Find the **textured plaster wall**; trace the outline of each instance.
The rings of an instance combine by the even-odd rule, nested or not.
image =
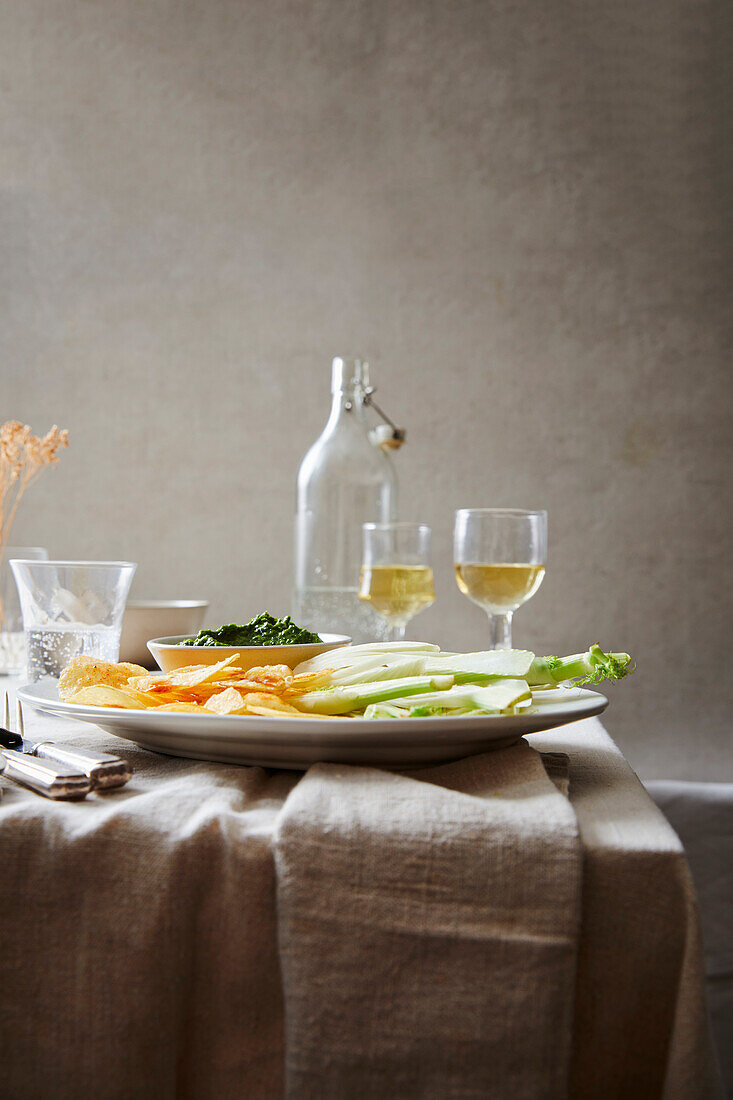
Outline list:
[[[213,621],[289,607],[294,484],[298,463],[327,414],[329,361],[334,352],[359,352],[371,358],[385,407],[410,429],[409,445],[398,458],[404,517],[428,521],[435,527],[438,602],[413,628],[453,648],[481,647],[487,636],[484,615],[458,595],[451,572],[452,509],[470,505],[546,506],[550,513],[550,559],[545,586],[516,620],[516,641],[542,651],[571,651],[594,640],[635,653],[639,672],[614,692],[606,723],[642,775],[731,778],[730,576],[730,238],[725,218],[731,187],[730,88],[724,79],[731,46],[731,10],[724,0],[615,0],[456,2],[428,0],[5,0],[0,5],[0,416],[70,427],[73,444],[59,469],[29,495],[13,541],[42,543],[58,556],[131,558],[139,562],[136,595],[211,598]]]

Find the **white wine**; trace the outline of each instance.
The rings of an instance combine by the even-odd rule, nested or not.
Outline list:
[[[529,599],[537,590],[542,582],[545,572],[545,564],[483,563],[455,563],[455,573],[458,586],[462,593],[487,610],[501,614],[514,610]]]
[[[396,624],[404,624],[421,611],[432,605],[435,599],[433,571],[428,565],[375,565],[362,567],[359,591],[359,598],[370,603],[379,614]]]

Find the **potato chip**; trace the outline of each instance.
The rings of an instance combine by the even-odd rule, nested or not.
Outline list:
[[[234,654],[212,665],[203,665],[195,666],[188,670],[177,670],[170,675],[171,682],[177,686],[190,687],[218,680],[221,674],[237,661],[238,656]]]
[[[308,691],[315,690],[329,683],[333,670],[329,669],[324,669],[308,674],[301,674],[294,677],[292,681],[288,686],[285,693],[287,695],[304,693]]]
[[[145,673],[145,669],[135,664],[110,662],[88,656],[78,655],[73,658],[63,671],[59,680],[58,693],[61,700],[70,701],[70,696],[82,688],[99,685],[118,687],[126,684],[130,677]]]
[[[210,696],[207,703],[207,707],[214,712],[222,715],[231,714],[241,714],[246,712],[246,701],[245,697],[233,688],[227,687],[224,691]]]
[[[214,713],[202,705],[190,702],[175,702],[165,704],[156,708],[156,710],[170,712],[180,712],[206,714]]]
[[[255,681],[261,684],[274,687],[278,686],[287,687],[293,682],[294,674],[288,665],[268,665],[266,666],[253,667],[247,670],[246,677],[248,680]]]
[[[247,708],[244,713],[252,716],[261,716],[278,718],[299,716],[299,712],[284,712],[273,707],[260,705],[254,705]]]
[[[170,687],[167,678],[167,674],[152,674],[146,671],[145,674],[131,677],[128,682],[130,687],[142,691],[149,691],[160,686],[161,690]]]
[[[216,663],[185,666],[168,673],[159,672],[151,673],[136,665],[111,663],[86,657],[74,659],[63,673],[59,686],[59,697],[79,704],[134,709],[152,709],[171,712],[208,714],[313,717],[302,713],[283,697],[320,687],[328,676],[328,670],[296,677],[287,665],[260,666],[246,671],[236,665],[239,656],[235,654]]]
[[[146,691],[163,687],[174,688],[191,688],[214,681],[237,660],[239,656],[235,654],[214,664],[207,665],[203,664],[185,667],[166,674],[154,674],[135,678],[131,685],[139,690]]]
[[[149,706],[156,709],[169,704],[180,702],[189,702],[198,703],[203,701],[197,697],[191,694],[185,694],[180,692],[166,691],[167,692],[147,693],[141,693],[146,699]]]
[[[299,711],[292,705],[284,701],[276,694],[264,693],[250,693],[244,696],[247,712],[259,714],[266,713],[282,715],[300,715]]]
[[[211,670],[226,662],[223,660],[218,663],[201,663],[185,666],[178,666],[166,672],[162,671],[158,671],[148,672],[147,675],[151,682],[157,682],[161,680],[165,680],[174,675],[196,672],[197,673],[205,669]],[[233,672],[238,675],[242,674],[242,669],[232,669]],[[230,663],[237,658],[231,657],[225,660]]]
[[[275,694],[279,694],[281,690],[280,687],[273,685],[266,685],[261,682],[245,679],[241,680],[222,680],[210,686],[215,689],[225,686],[233,688],[244,693],[251,692],[262,692],[264,687],[267,687],[268,692]]]
[[[153,705],[149,699],[141,693],[129,689],[99,684],[94,686],[83,687],[68,697],[66,701],[82,705],[113,707],[128,709],[146,709]]]
[[[162,684],[150,689],[151,693],[157,696],[169,693],[174,693],[176,697],[194,701],[204,701],[228,688],[232,688],[244,695],[251,692],[263,693],[282,694],[283,688],[249,680],[235,679],[231,680],[222,678],[214,682],[200,685],[190,688],[162,685]]]
[[[211,696],[223,690],[224,685],[220,684],[211,685],[211,690],[191,689],[186,689],[174,687],[150,691],[142,693],[149,701],[149,705],[156,708],[178,702],[182,702],[205,705]]]

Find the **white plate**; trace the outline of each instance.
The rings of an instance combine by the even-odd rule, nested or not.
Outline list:
[[[77,705],[58,701],[56,683],[25,685],[16,692],[21,700],[35,709],[92,723],[109,732],[157,752],[212,761],[277,768],[304,769],[317,762],[329,762],[410,767],[456,759],[512,744],[522,736],[601,713],[609,702],[602,694],[582,688],[569,689],[561,702],[546,704],[535,713],[512,716],[488,716],[387,719],[313,719],[204,715],[147,710],[128,710]]]

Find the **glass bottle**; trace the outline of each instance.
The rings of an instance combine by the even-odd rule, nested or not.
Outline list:
[[[378,614],[358,598],[362,548],[362,525],[366,522],[388,522],[395,518],[397,485],[394,468],[384,449],[371,441],[364,408],[370,392],[368,363],[360,359],[336,357],[332,364],[332,404],[330,416],[322,433],[303,458],[298,474],[295,543],[295,579],[293,615],[296,622],[313,630],[350,634],[355,642],[385,639],[388,628]]]

